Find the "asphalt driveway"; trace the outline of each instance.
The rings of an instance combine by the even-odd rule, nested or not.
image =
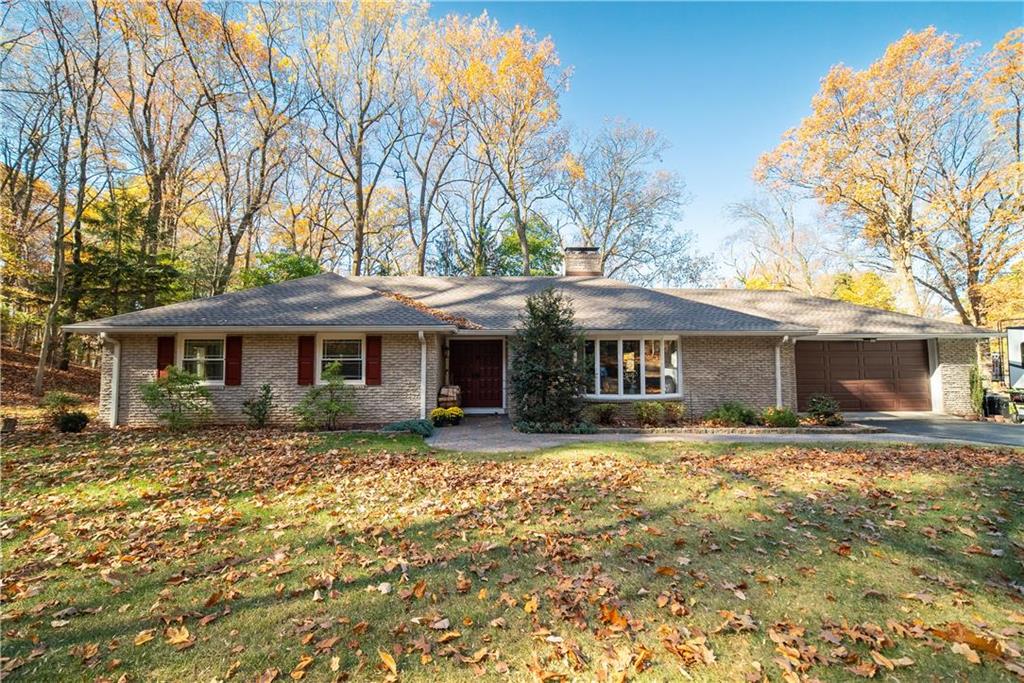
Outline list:
[[[848,421],[883,427],[892,435],[901,435],[939,439],[1024,447],[1024,425],[989,422],[975,422],[952,416],[923,412],[896,412],[892,413],[850,413],[846,415]]]
[[[972,422],[953,417],[924,413],[847,413],[848,421],[880,426],[890,431],[882,433],[864,434],[732,434],[679,433],[637,434],[604,433],[584,435],[564,434],[526,434],[514,432],[506,416],[473,416],[465,418],[462,425],[439,429],[426,442],[439,449],[469,452],[505,452],[528,451],[581,442],[666,442],[803,443],[900,443],[923,444],[948,441],[952,442],[1024,446],[1024,426]]]

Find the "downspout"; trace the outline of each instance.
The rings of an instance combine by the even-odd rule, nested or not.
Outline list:
[[[420,419],[426,419],[427,395],[427,347],[425,335],[423,330],[418,330],[418,337],[420,341],[421,355],[420,380],[421,384],[420,399]]]
[[[111,427],[116,427],[118,423],[119,411],[119,383],[120,375],[121,345],[119,341],[109,337],[104,331],[100,336],[102,343],[111,343],[113,356],[111,374],[111,402],[109,423]]]
[[[781,346],[789,341],[789,337],[787,334],[774,346],[775,372],[776,408],[783,408],[783,390],[781,360]]]

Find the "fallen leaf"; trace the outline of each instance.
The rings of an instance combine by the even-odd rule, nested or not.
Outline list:
[[[381,660],[389,671],[394,675],[398,674],[397,663],[391,654],[382,649],[378,649],[378,654]]]
[[[962,655],[969,662],[973,664],[980,664],[981,661],[979,656],[970,646],[965,643],[956,642],[951,644],[950,647],[953,652]]]

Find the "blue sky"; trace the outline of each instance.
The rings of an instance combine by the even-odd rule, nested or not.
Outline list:
[[[833,64],[841,62],[860,68],[879,58],[887,45],[907,32],[932,25],[988,49],[1012,27],[1024,24],[1024,4],[924,2],[898,3],[745,3],[462,2],[433,4],[432,14],[475,14],[485,9],[504,26],[524,25],[554,40],[563,64],[574,68],[569,90],[562,99],[564,121],[578,127],[598,127],[606,118],[623,117],[660,130],[673,145],[663,164],[683,176],[692,197],[682,224],[696,233],[701,250],[713,252],[723,237],[734,230],[723,215],[724,206],[751,196],[755,188],[749,176],[759,154],[775,146],[782,133],[805,116],[819,81]]]

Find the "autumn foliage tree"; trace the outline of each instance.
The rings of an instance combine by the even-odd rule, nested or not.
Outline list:
[[[986,58],[975,60],[972,45],[959,45],[954,38],[931,29],[909,33],[889,46],[882,57],[861,72],[840,64],[828,72],[811,104],[811,114],[784,136],[781,145],[761,158],[755,176],[773,186],[803,189],[825,205],[840,212],[868,244],[883,251],[892,274],[900,309],[920,315],[924,308],[919,286],[934,292],[968,324],[986,323],[984,296],[986,285],[1003,276],[1020,256],[1024,238],[1020,197],[1021,31],[1011,31]]]
[[[156,0],[42,2],[15,0],[2,8],[4,49],[0,54],[0,203],[4,341],[43,350],[41,366],[97,357],[97,344],[60,334],[63,323],[220,293],[245,284],[268,258],[356,274],[524,274],[557,272],[563,235],[576,223],[562,201],[569,136],[560,117],[560,101],[569,79],[552,40],[523,27],[504,27],[488,15],[431,17],[424,2],[330,0],[316,3]],[[674,219],[664,211],[635,212],[609,243],[609,264],[621,273],[660,272],[650,267],[666,250],[690,251],[685,240],[647,249]],[[597,170],[587,180],[607,182]],[[618,202],[607,214],[623,215]]]

